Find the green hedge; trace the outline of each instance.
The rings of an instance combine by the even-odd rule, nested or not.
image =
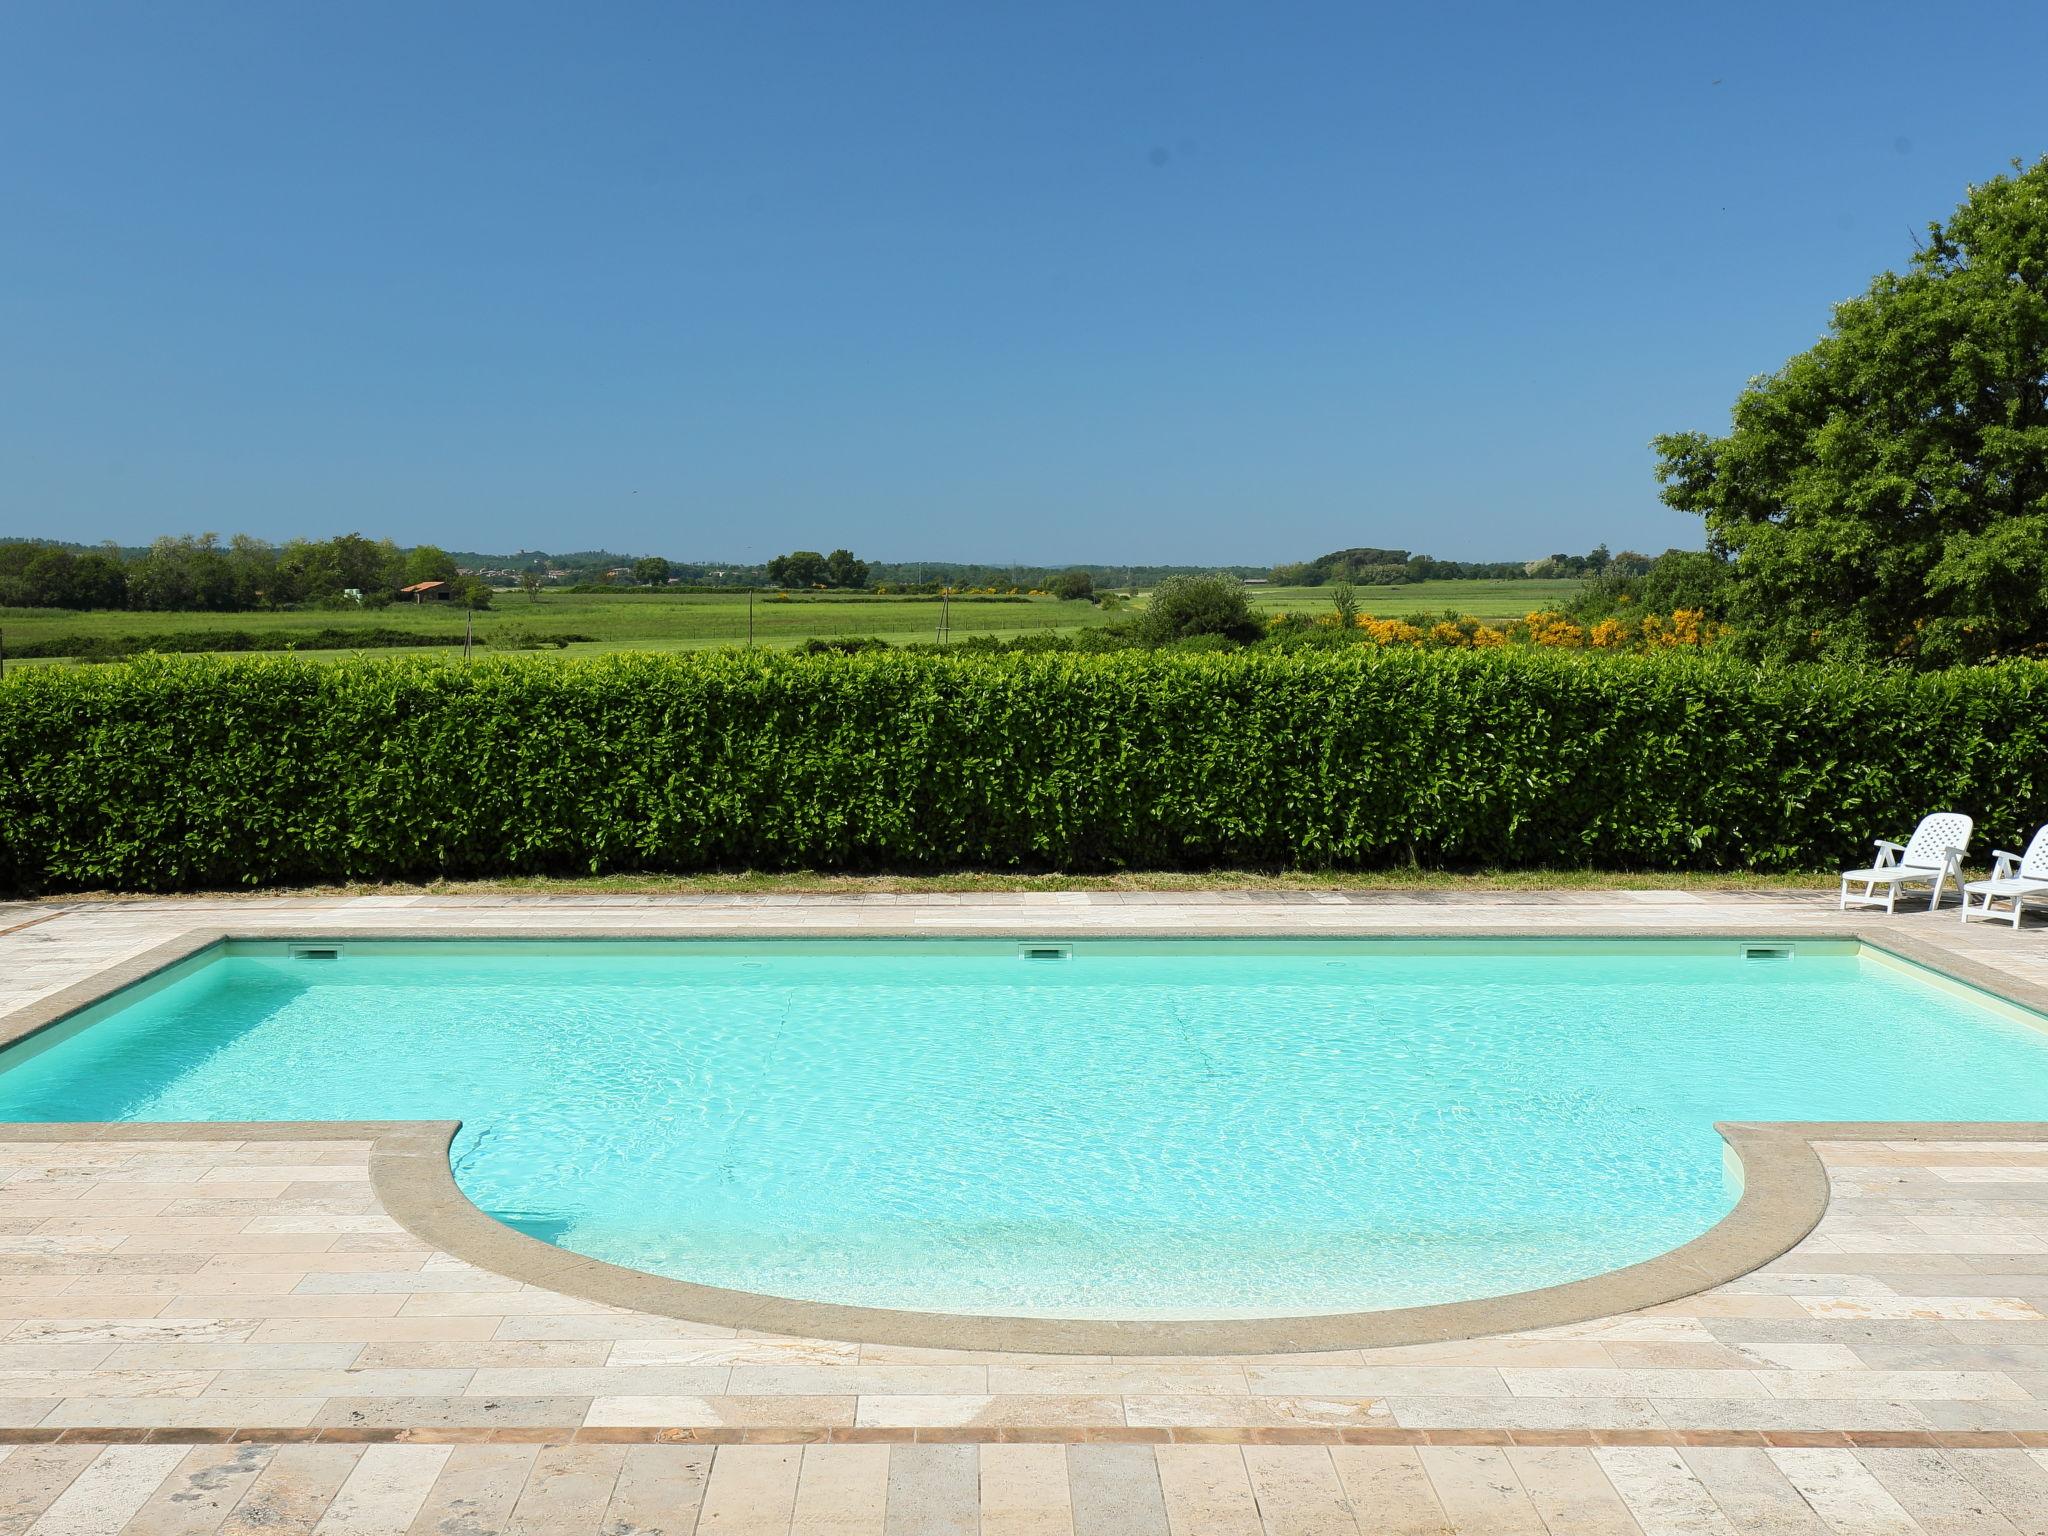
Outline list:
[[[1979,817],[1981,849],[2021,838],[2048,813],[2048,670],[2031,663],[1935,674],[1811,667],[1760,671],[1713,655],[1610,658],[1513,650],[1468,653],[1369,650],[1309,655],[774,656],[733,653],[458,664],[430,657],[349,662],[159,658],[99,669],[20,668],[0,683],[0,885],[15,890],[202,888],[325,881],[725,867],[1099,869],[1126,867],[1470,865],[1720,869],[1814,867],[1864,855],[1872,835],[1900,835],[1921,810],[1955,806]]]

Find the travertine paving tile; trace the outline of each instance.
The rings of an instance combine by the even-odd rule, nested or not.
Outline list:
[[[1155,1455],[1149,1448],[1135,1446],[1079,1444],[1066,1447],[1066,1461],[1075,1536],[1166,1536],[1169,1530]]]
[[[1545,1527],[1504,1450],[1495,1448],[1425,1447],[1418,1453],[1437,1499],[1456,1531],[1484,1531],[1490,1536],[1545,1536]]]
[[[677,1446],[629,1446],[600,1529],[607,1536],[688,1536],[697,1528],[698,1518],[713,1459],[713,1451],[707,1447]]]
[[[538,1454],[515,1505],[509,1527],[510,1536],[552,1536],[553,1532],[595,1529],[610,1504],[626,1455],[626,1447],[598,1445],[544,1446]]]
[[[1508,1461],[1549,1533],[1570,1532],[1575,1536],[1640,1536],[1640,1528],[1592,1452],[1587,1449],[1559,1447],[1515,1447],[1507,1450]]]
[[[1945,1459],[1989,1500],[2010,1525],[2024,1536],[2048,1536],[2048,1468],[2025,1451],[1999,1450],[1956,1450],[1945,1452]]]
[[[20,1536],[95,1459],[99,1451],[92,1447],[53,1445],[8,1447],[9,1454],[0,1463],[0,1536]]]
[[[852,1426],[855,1422],[857,1400],[850,1397],[793,1397],[705,1398],[619,1396],[596,1398],[577,1418],[594,1427],[633,1425],[710,1425],[729,1426],[766,1425],[808,1427]],[[560,1423],[559,1417],[529,1419],[534,1423]]]
[[[1735,1529],[1708,1490],[1676,1452],[1667,1448],[1599,1448],[1594,1455],[1646,1536],[1734,1536]]]
[[[457,1445],[452,1451],[413,1519],[407,1536],[449,1536],[453,1533],[504,1531],[539,1453],[537,1446]]]
[[[274,1536],[280,1532],[311,1531],[358,1464],[364,1449],[352,1446],[284,1445],[278,1451],[222,1524],[220,1536]]]
[[[275,1448],[248,1443],[236,1445],[195,1447],[175,1466],[124,1529],[123,1536],[204,1536],[215,1531],[248,1491],[276,1454]]]
[[[1267,1536],[1359,1536],[1359,1528],[1327,1448],[1320,1446],[1289,1447],[1252,1445],[1244,1448],[1243,1456]]]
[[[314,1536],[403,1536],[413,1522],[453,1452],[450,1446],[368,1445],[314,1527]]]
[[[979,1523],[979,1465],[977,1448],[964,1445],[893,1447],[889,1459],[884,1530],[890,1536],[975,1536]]]
[[[1831,1528],[1860,1536],[1917,1536],[1917,1523],[1850,1450],[1788,1449],[1769,1453],[1791,1483]]]
[[[1048,1397],[952,1395],[931,1397],[871,1396],[859,1398],[856,1422],[863,1427],[1003,1425],[1089,1427],[1125,1424],[1122,1399],[1111,1397]]]
[[[590,1411],[591,1400],[582,1398],[364,1397],[333,1397],[313,1400],[320,1405],[304,1423],[336,1428],[479,1427],[555,1425],[571,1425],[581,1422]],[[277,1424],[285,1421],[246,1417],[235,1422]]]
[[[1745,1536],[1826,1536],[1826,1527],[1763,1449],[1690,1447],[1679,1452],[1683,1460],[1733,1526]]]
[[[883,1536],[891,1483],[891,1447],[876,1445],[811,1445],[804,1448],[791,1526],[792,1536]]]
[[[982,1536],[1072,1536],[1074,1527],[1065,1451],[1058,1445],[1004,1445],[982,1447]]]
[[[1936,1450],[1891,1449],[1862,1451],[1859,1458],[1927,1536],[2016,1536],[2013,1526],[1997,1511],[1994,1503]]]
[[[1242,1448],[1235,1446],[1187,1446],[1160,1447],[1154,1454],[1165,1513],[1172,1536],[1261,1536],[1260,1505],[1253,1491]]]
[[[713,1463],[702,1501],[697,1529],[701,1536],[786,1536],[793,1513],[804,1446],[772,1446],[720,1446]]]
[[[32,1536],[101,1536],[122,1530],[188,1452],[183,1446],[109,1446],[95,1457],[28,1528]]]
[[[1329,1453],[1361,1531],[1377,1536],[1447,1536],[1452,1527],[1416,1450],[1403,1447],[1333,1446]]]
[[[1132,1425],[1192,1426],[1321,1425],[1365,1425],[1395,1421],[1389,1405],[1377,1399],[1356,1399],[1219,1394],[1202,1396],[1136,1396],[1123,1399],[1125,1421]]]

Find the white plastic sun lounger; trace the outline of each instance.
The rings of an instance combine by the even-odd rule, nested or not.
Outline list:
[[[2015,930],[2019,928],[2024,900],[2029,896],[2048,897],[2048,826],[2044,826],[2033,835],[2023,855],[2016,855],[2006,850],[1994,850],[1994,867],[1990,878],[1971,882],[1962,887],[1963,900],[1962,921],[1966,924],[1972,916],[2009,919]],[[2001,900],[2010,901],[2010,913],[1997,910],[1992,903]],[[1979,904],[1973,909],[1970,898],[1979,897]]]
[[[1893,912],[1900,888],[1906,884],[1932,882],[1929,910],[1937,908],[1945,882],[1953,878],[1961,886],[1961,864],[1973,831],[1973,819],[1963,814],[1944,812],[1925,816],[1904,845],[1881,839],[1875,841],[1879,856],[1871,867],[1842,872],[1839,906],[1883,906],[1888,913]],[[1864,886],[1860,893],[1851,892],[1852,882]]]

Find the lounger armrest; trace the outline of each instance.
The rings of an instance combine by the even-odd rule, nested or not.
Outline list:
[[[1994,849],[1994,863],[1991,878],[1995,880],[2005,879],[2017,868],[2021,861],[2021,855],[2005,850]]]
[[[1887,868],[1898,862],[1899,857],[1905,850],[1904,845],[1882,839],[1876,839],[1875,845],[1879,851],[1874,863],[1875,868]]]

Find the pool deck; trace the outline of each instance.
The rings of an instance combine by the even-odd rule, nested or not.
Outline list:
[[[0,1133],[0,1533],[372,1532],[849,1533],[1182,1536],[1186,1533],[2014,1533],[2048,1534],[2048,1127],[1786,1129],[1825,1166],[1829,1196],[1818,1226],[1777,1259],[1703,1291],[1619,1315],[1441,1342],[1260,1354],[1013,1352],[806,1337],[690,1321],[529,1282],[424,1241],[372,1184],[372,1149],[418,1128],[14,1128]],[[1037,935],[1478,933],[1886,934],[2028,989],[2048,986],[2048,931],[1958,924],[1955,912],[1838,915],[1831,896],[1573,892],[1500,895],[283,898],[0,907],[0,1016],[17,1013],[193,932],[324,936],[565,932]]]

